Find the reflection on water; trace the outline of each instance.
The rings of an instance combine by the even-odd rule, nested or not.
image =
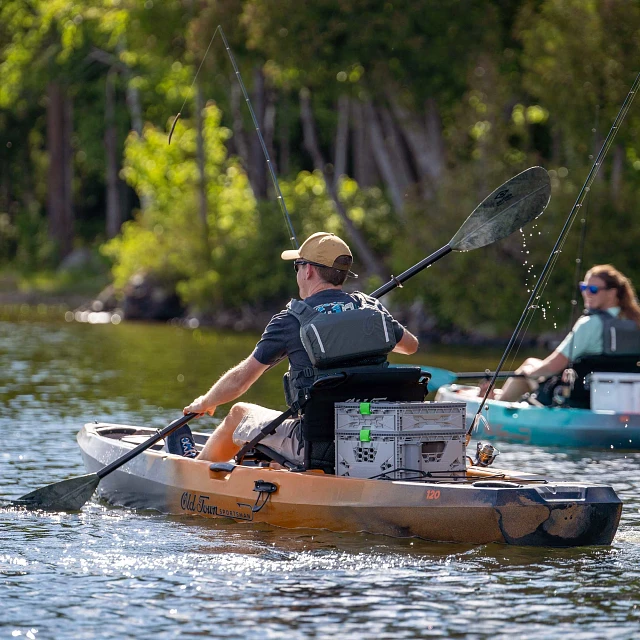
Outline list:
[[[517,638],[634,638],[640,626],[640,473],[640,454],[548,449],[500,443],[500,465],[551,474],[562,479],[612,483],[625,502],[621,527],[612,547],[551,550],[497,545],[471,546],[299,530],[283,530],[263,525],[136,512],[92,502],[79,514],[38,514],[0,508],[0,637],[60,638],[189,637],[294,637],[423,638],[428,637]],[[205,390],[218,375],[251,352],[256,337],[142,324],[99,325],[0,321],[1,406],[0,495],[14,498],[35,487],[84,473],[74,435],[84,421],[94,420],[163,426],[179,415],[182,406]],[[466,361],[454,353],[436,352],[416,359],[452,369],[479,369],[494,364],[499,354],[477,354]],[[280,370],[266,375],[251,391],[250,400],[281,408]],[[214,421],[204,418],[198,428],[210,427]]]

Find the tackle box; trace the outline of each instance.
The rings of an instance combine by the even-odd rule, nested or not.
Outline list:
[[[465,403],[445,402],[374,402],[368,403],[347,402],[335,404],[336,446],[336,475],[363,478],[386,477],[393,479],[427,477],[464,476],[466,468],[466,455],[465,450],[466,430],[465,426],[466,408]]]

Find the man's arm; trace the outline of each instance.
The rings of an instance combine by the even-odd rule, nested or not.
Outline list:
[[[262,364],[252,355],[221,376],[207,393],[197,398],[189,405],[184,408],[183,413],[213,414],[217,406],[233,401],[245,393],[262,374],[268,369],[269,365]]]
[[[408,355],[414,354],[417,350],[419,345],[418,340],[408,329],[404,328],[404,331],[402,337],[393,350],[393,352]]]

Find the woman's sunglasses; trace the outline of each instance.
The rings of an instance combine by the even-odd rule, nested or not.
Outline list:
[[[607,290],[611,288],[606,286],[602,287],[595,285],[589,285],[583,282],[579,282],[579,288],[581,292],[587,291],[594,295],[598,293],[598,292],[602,290]]]

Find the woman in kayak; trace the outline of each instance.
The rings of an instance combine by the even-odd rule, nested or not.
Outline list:
[[[565,371],[574,361],[583,356],[606,354],[612,346],[607,343],[606,328],[610,325],[627,332],[640,346],[640,307],[635,290],[630,280],[610,264],[593,266],[585,275],[585,280],[578,284],[585,304],[585,314],[577,321],[572,329],[555,351],[544,359],[529,358],[515,371],[520,377],[508,378],[501,390],[495,390],[493,397],[502,401],[510,402],[519,400],[526,392],[537,391],[540,381]]]

